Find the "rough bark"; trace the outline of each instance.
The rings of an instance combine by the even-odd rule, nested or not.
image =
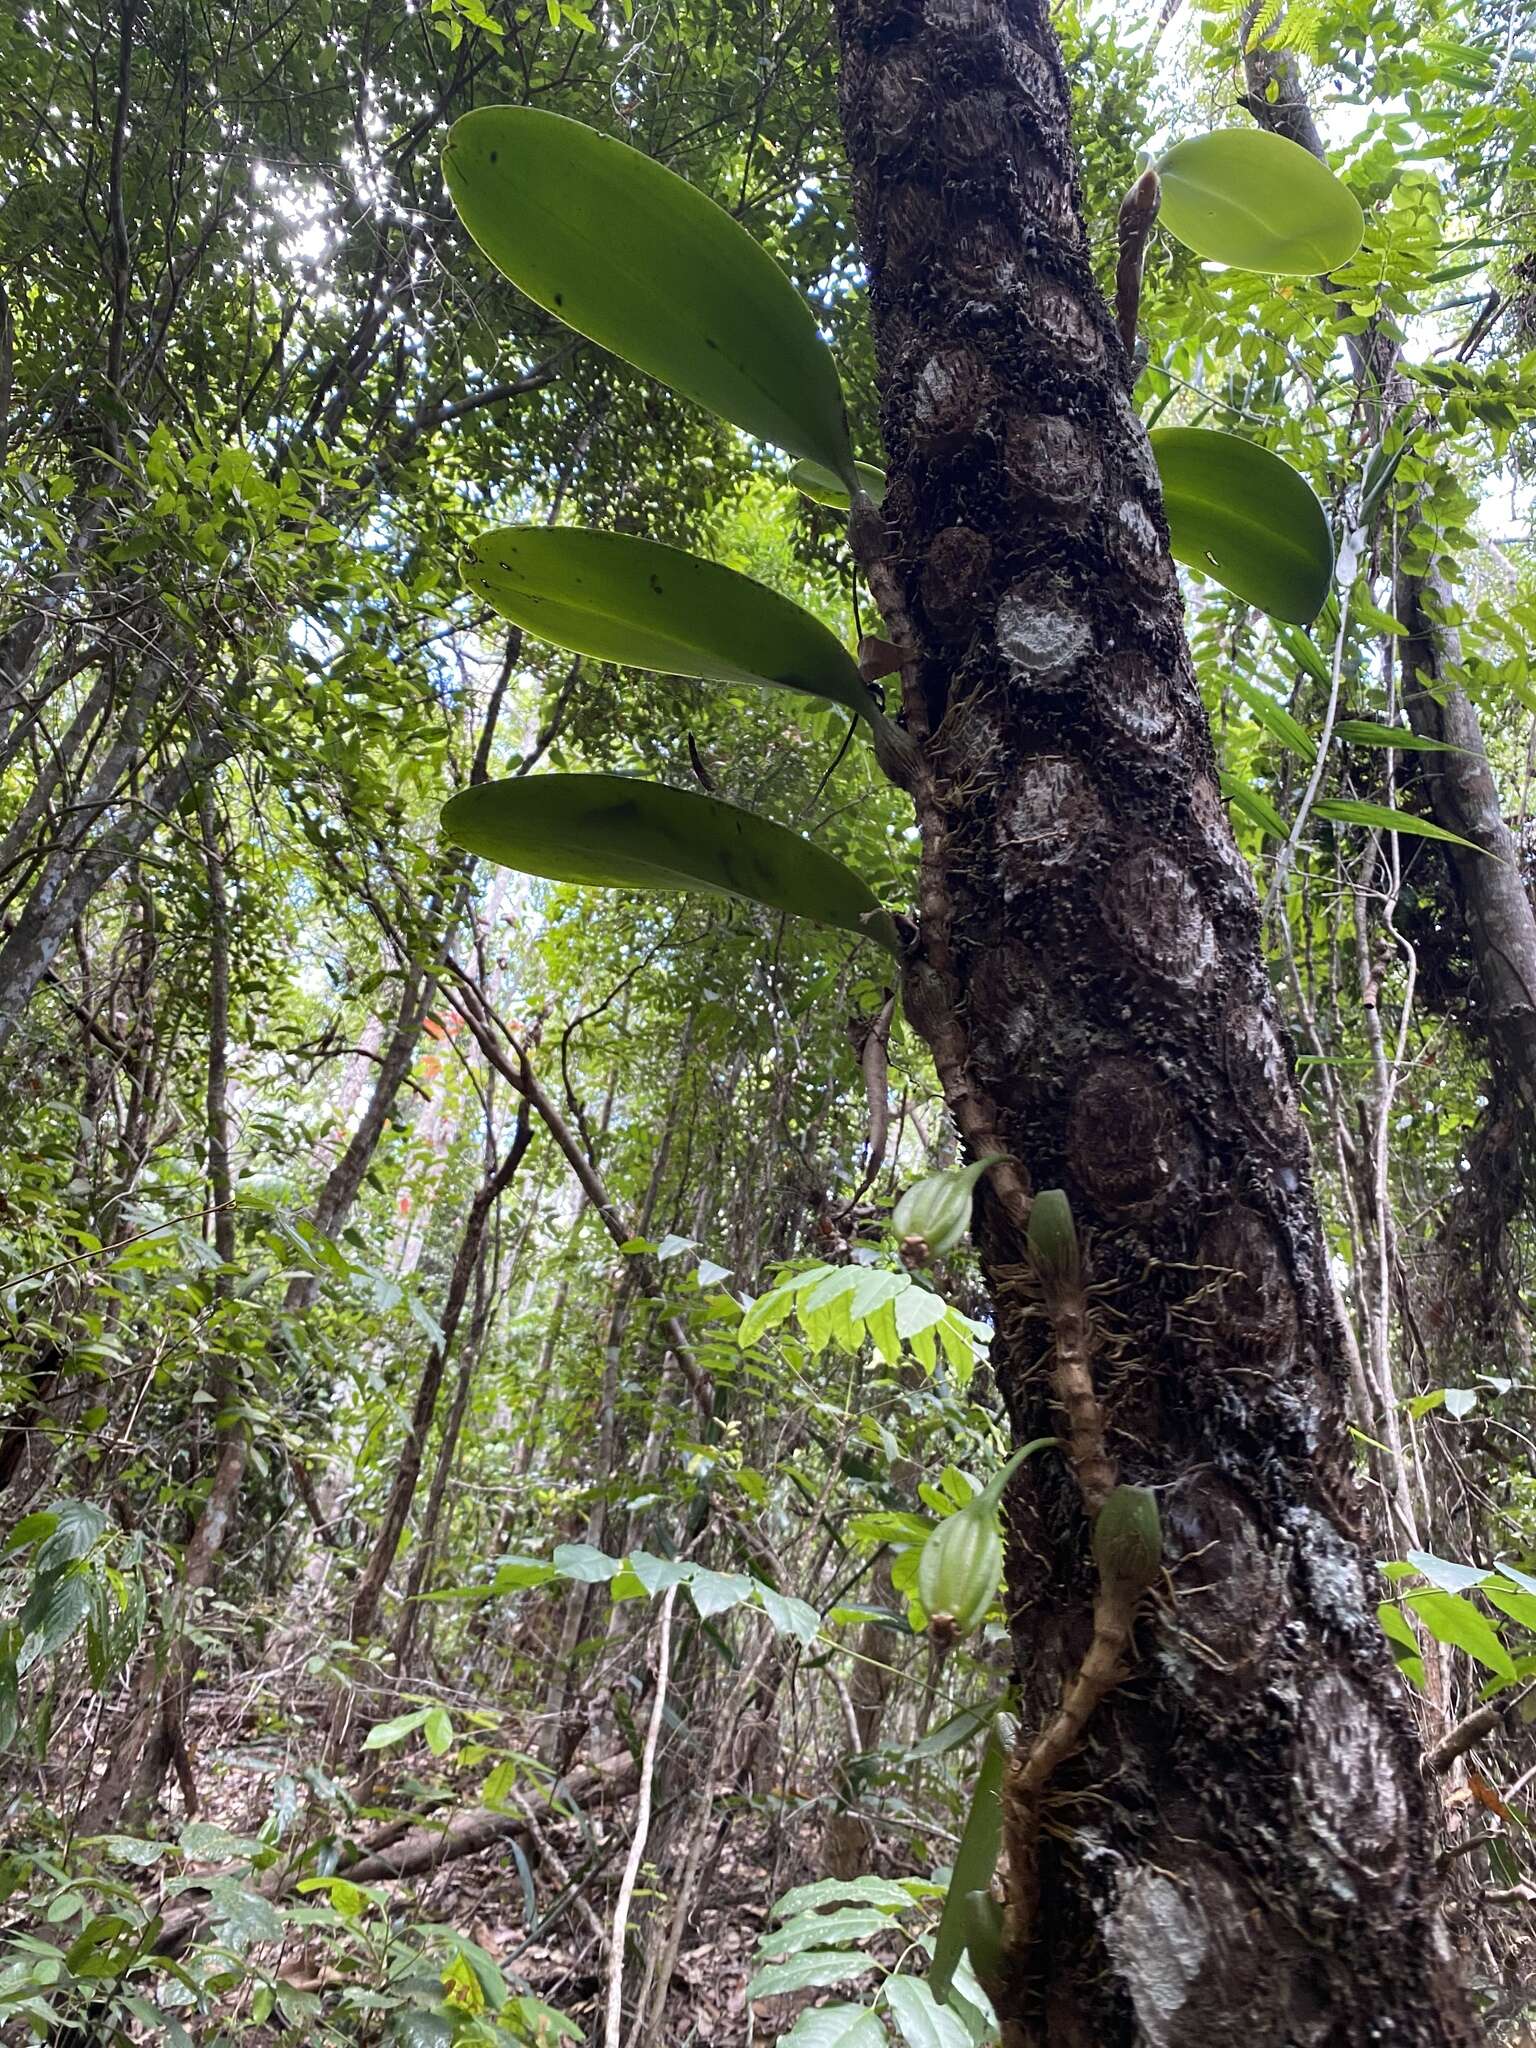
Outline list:
[[[999,1987],[1007,2048],[1171,2048],[1227,2042],[1462,2044],[1473,2039],[1436,1910],[1417,1746],[1371,1610],[1341,1419],[1345,1377],[1289,1058],[1261,952],[1255,890],[1229,830],[1182,623],[1154,464],[1129,397],[1125,352],[1090,272],[1073,167],[1067,78],[1039,0],[839,0],[844,120],[867,261],[890,477],[884,512],[888,632],[912,636],[902,701],[922,757],[915,786],[923,838],[921,928],[903,990],[969,1145],[991,1138],[1019,1167],[981,1196],[980,1243],[997,1313],[997,1374],[1020,1439],[1059,1430],[1048,1323],[1019,1232],[1032,1183],[1069,1190],[1085,1252],[1107,1456],[1125,1481],[1157,1487],[1170,1576],[1137,1625],[1131,1675],[1104,1698],[1044,1793],[1038,1907]],[[1027,1745],[1057,1714],[1089,1647],[1094,1599],[1082,1492],[1063,1459],[1027,1464],[1008,1498],[1010,1591]]]

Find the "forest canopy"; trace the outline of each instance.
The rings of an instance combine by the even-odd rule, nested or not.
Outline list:
[[[88,2044],[904,2048],[1523,2043],[1536,2025],[1536,1387],[1530,1345],[1536,1181],[1536,532],[1536,17],[1512,0],[1177,0],[1131,15],[1081,0],[273,0],[217,11],[174,0],[37,1],[0,19],[0,2041]]]

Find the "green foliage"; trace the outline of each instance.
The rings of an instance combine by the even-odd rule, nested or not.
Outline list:
[[[1365,234],[1362,211],[1351,190],[1297,143],[1256,128],[1228,128],[1182,141],[1159,158],[1156,166],[1162,189],[1160,216],[1165,227],[1197,255],[1223,264],[1271,274],[1312,276],[1337,270],[1354,256]]]
[[[822,850],[770,821],[703,794],[611,776],[571,775],[489,783],[462,791],[444,808],[444,829],[458,845],[511,867],[559,880],[609,887],[701,890],[769,906],[872,939],[894,954],[900,950],[893,923],[866,885]]]
[[[962,1973],[968,1942],[968,1896],[990,1890],[1001,1846],[1002,1826],[1002,1783],[1007,1760],[1006,1746],[995,1724],[986,1733],[962,1835],[954,1859],[927,1980],[936,1998],[946,2004],[974,2003],[969,1982]]]
[[[886,956],[703,892],[614,897],[484,876],[439,843],[444,792],[533,768],[714,785],[734,805],[793,823],[892,909],[917,901],[909,807],[847,733],[857,629],[837,470],[849,444],[878,455],[873,362],[826,36],[768,37],[748,15],[435,3],[384,38],[363,10],[136,18],[120,191],[130,250],[121,374],[109,376],[114,61],[91,23],[45,9],[2,22],[1,218],[0,643],[24,674],[0,707],[3,934],[108,832],[144,830],[67,929],[6,1051],[0,1146],[0,1461],[14,1528],[0,1567],[0,1706],[7,1805],[5,2031],[40,2038],[476,2045],[590,2035],[615,1871],[561,1785],[643,1746],[660,1596],[678,1586],[662,1766],[686,1796],[729,1782],[729,1871],[812,1870],[832,1819],[870,1827],[885,1876],[799,1894],[761,1960],[864,1959],[787,2028],[795,2048],[989,2039],[979,1985],[939,2007],[922,1976],[1007,1650],[995,1623],[956,1645],[930,1685],[919,1560],[1003,1462],[979,1288],[963,1243],[923,1278],[897,1267],[890,1213],[901,1190],[954,1162],[932,1066],[898,1013],[890,1029],[887,1163],[869,1184],[869,1095],[848,1043],[886,1004]],[[1296,7],[1254,32],[1328,56],[1308,82],[1366,233],[1333,281],[1204,267],[1177,239],[1177,169],[1148,263],[1140,401],[1160,425],[1233,434],[1301,476],[1356,567],[1307,633],[1200,575],[1188,587],[1190,635],[1235,824],[1262,887],[1322,768],[1268,931],[1339,1277],[1377,1382],[1393,1378],[1427,1542],[1495,1565],[1418,1554],[1395,1569],[1381,1622],[1410,1684],[1435,1654],[1450,1705],[1516,1704],[1536,1664],[1523,1308],[1501,1278],[1529,1268],[1529,1220],[1478,1207],[1510,1178],[1475,990],[1425,793],[1451,756],[1412,729],[1394,570],[1432,571],[1507,817],[1522,817],[1536,624],[1526,502],[1536,413],[1529,321],[1531,70],[1516,23],[1436,2],[1403,17],[1376,6]],[[821,472],[777,455],[661,388],[504,281],[448,219],[435,172],[444,123],[511,94],[637,144],[743,223],[694,207],[777,307],[742,342],[749,365],[781,318],[818,367],[778,405],[787,441],[813,387]],[[456,565],[466,534],[513,525],[550,539],[613,526],[745,574],[787,601],[835,699],[656,682],[597,645],[580,667],[504,627]],[[1190,72],[1184,15],[1152,34],[1068,7],[1060,13],[1095,267],[1113,271],[1115,213],[1145,139],[1228,119],[1242,27],[1226,6],[1196,24],[1215,76]],[[494,1210],[370,1641],[354,1641],[348,1609],[401,1461],[485,1154],[510,1136],[510,1090],[463,1020],[464,976],[516,1031],[637,1248],[624,1254],[544,1131]],[[157,1806],[86,1828],[71,1818],[127,1736],[131,1688],[187,1660],[194,1823],[172,1770]],[[208,1198],[211,905],[202,800],[226,854],[235,1193],[229,1251]],[[570,1884],[523,1834],[502,1835],[469,1880],[349,1878],[360,1850],[531,1807]],[[414,973],[434,979],[353,1205],[328,1225],[316,1201],[355,1136]],[[190,1593],[185,1564],[227,1445],[249,1456],[213,1582]],[[1384,421],[1359,402],[1342,342],[1405,335],[1405,387]],[[688,1838],[656,1839],[641,1884],[647,1954],[686,1895]],[[1504,1887],[1530,1881],[1521,1798],[1458,1867]],[[699,262],[642,310],[652,337],[726,269]],[[437,1520],[426,1509],[462,1361],[473,1365]],[[846,1701],[876,1671],[889,1691],[866,1748],[849,1737]],[[1495,1787],[1524,1768],[1498,1731],[1474,1760]],[[781,679],[760,628],[728,680]],[[749,1968],[722,1948],[698,1976],[739,1996]],[[173,1958],[156,1921],[205,1914]],[[567,221],[591,209],[574,175],[551,198]],[[1353,1441],[1375,1471],[1385,1423],[1367,1416]],[[550,211],[506,223],[553,250]],[[643,246],[605,219],[604,258]],[[612,305],[615,262],[581,277]]]
[[[836,368],[805,303],[769,255],[719,207],[653,159],[560,115],[524,107],[480,108],[455,124],[444,159],[445,176],[460,216],[492,262],[560,320],[738,426],[796,455],[819,461],[852,486],[855,472]]]
[[[832,1347],[851,1354],[869,1341],[889,1365],[899,1364],[907,1347],[929,1373],[935,1372],[940,1348],[958,1385],[964,1389],[974,1372],[980,1341],[988,1335],[987,1327],[965,1316],[911,1274],[874,1263],[843,1266],[814,1265],[790,1270],[748,1308],[738,1328],[738,1342],[745,1348],[756,1344],[768,1332],[791,1318],[814,1354]]]
[[[1266,449],[1240,437],[1208,429],[1160,427],[1151,438],[1162,481],[1172,549],[1177,559],[1276,617],[1302,626],[1312,623],[1328,595],[1333,571],[1333,541],[1325,512],[1305,479]]]
[[[627,666],[725,683],[766,685],[816,695],[869,720],[874,706],[854,661],[826,627],[808,611],[732,569],[632,536],[566,528],[522,527],[482,535],[465,554],[465,579],[498,613],[555,644]]]

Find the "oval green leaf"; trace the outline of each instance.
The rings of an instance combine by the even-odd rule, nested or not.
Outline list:
[[[1332,536],[1324,509],[1306,480],[1281,458],[1253,442],[1221,431],[1199,428],[1154,429],[1150,439],[1162,480],[1172,551],[1177,559],[1273,616],[1302,626],[1312,622],[1329,594],[1334,563]]]
[[[540,109],[502,106],[473,110],[453,124],[444,157],[445,178],[462,221],[485,255],[526,294],[575,330],[743,429],[792,453],[821,462],[851,486],[854,469],[838,372],[809,307],[771,256],[712,200],[651,158],[568,117]]]
[[[776,823],[715,798],[616,775],[552,774],[486,783],[459,792],[443,807],[442,825],[452,843],[510,868],[555,880],[597,886],[659,891],[692,890],[740,898],[867,937],[900,954],[895,924],[864,882],[825,851]]]
[[[845,482],[830,469],[815,461],[804,460],[793,465],[789,480],[795,488],[815,502],[834,509],[849,510],[851,503],[850,493]],[[859,485],[877,505],[883,501],[886,485],[886,474],[878,467],[860,462],[855,465]]]
[[[1237,268],[1286,275],[1322,275],[1337,269],[1355,254],[1363,238],[1364,219],[1355,196],[1327,167],[1300,145],[1261,129],[1222,129],[1175,144],[1156,164],[1162,187],[1160,219],[1175,237],[1201,257]]]
[[[503,616],[554,644],[612,662],[669,675],[727,683],[773,686],[818,695],[871,720],[875,705],[851,655],[825,626],[795,603],[744,574],[653,540],[581,528],[513,527],[482,535],[464,554],[464,573],[469,586]]]

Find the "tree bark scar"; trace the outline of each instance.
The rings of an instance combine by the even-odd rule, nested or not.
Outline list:
[[[1104,1693],[1052,1769],[1037,1838],[1038,1898],[1003,2016],[1010,2048],[1203,2048],[1261,2030],[1275,2044],[1470,2044],[1473,2037],[1435,1911],[1417,1747],[1367,1591],[1366,1567],[1331,1482],[1349,1466],[1328,1266],[1249,874],[1228,826],[1182,618],[1154,461],[1126,389],[1123,338],[1093,279],[1079,208],[1066,77],[1042,0],[837,0],[844,127],[867,268],[889,475],[882,507],[855,510],[855,539],[902,663],[902,712],[919,757],[920,926],[902,990],[967,1142],[1006,1154],[1027,1186],[1067,1191],[1115,1337],[1095,1380],[1108,1470],[1157,1492],[1170,1568],[1200,1555],[1176,1614],[1147,1619],[1132,1675]],[[1064,1463],[1036,1462],[1008,1496],[1010,1608],[1027,1750],[1056,1725],[1078,1676],[1108,1659],[1079,1486]],[[998,1382],[1019,1439],[1059,1433],[1050,1325],[1017,1286],[1020,1228],[993,1175],[977,1235],[996,1306]]]

